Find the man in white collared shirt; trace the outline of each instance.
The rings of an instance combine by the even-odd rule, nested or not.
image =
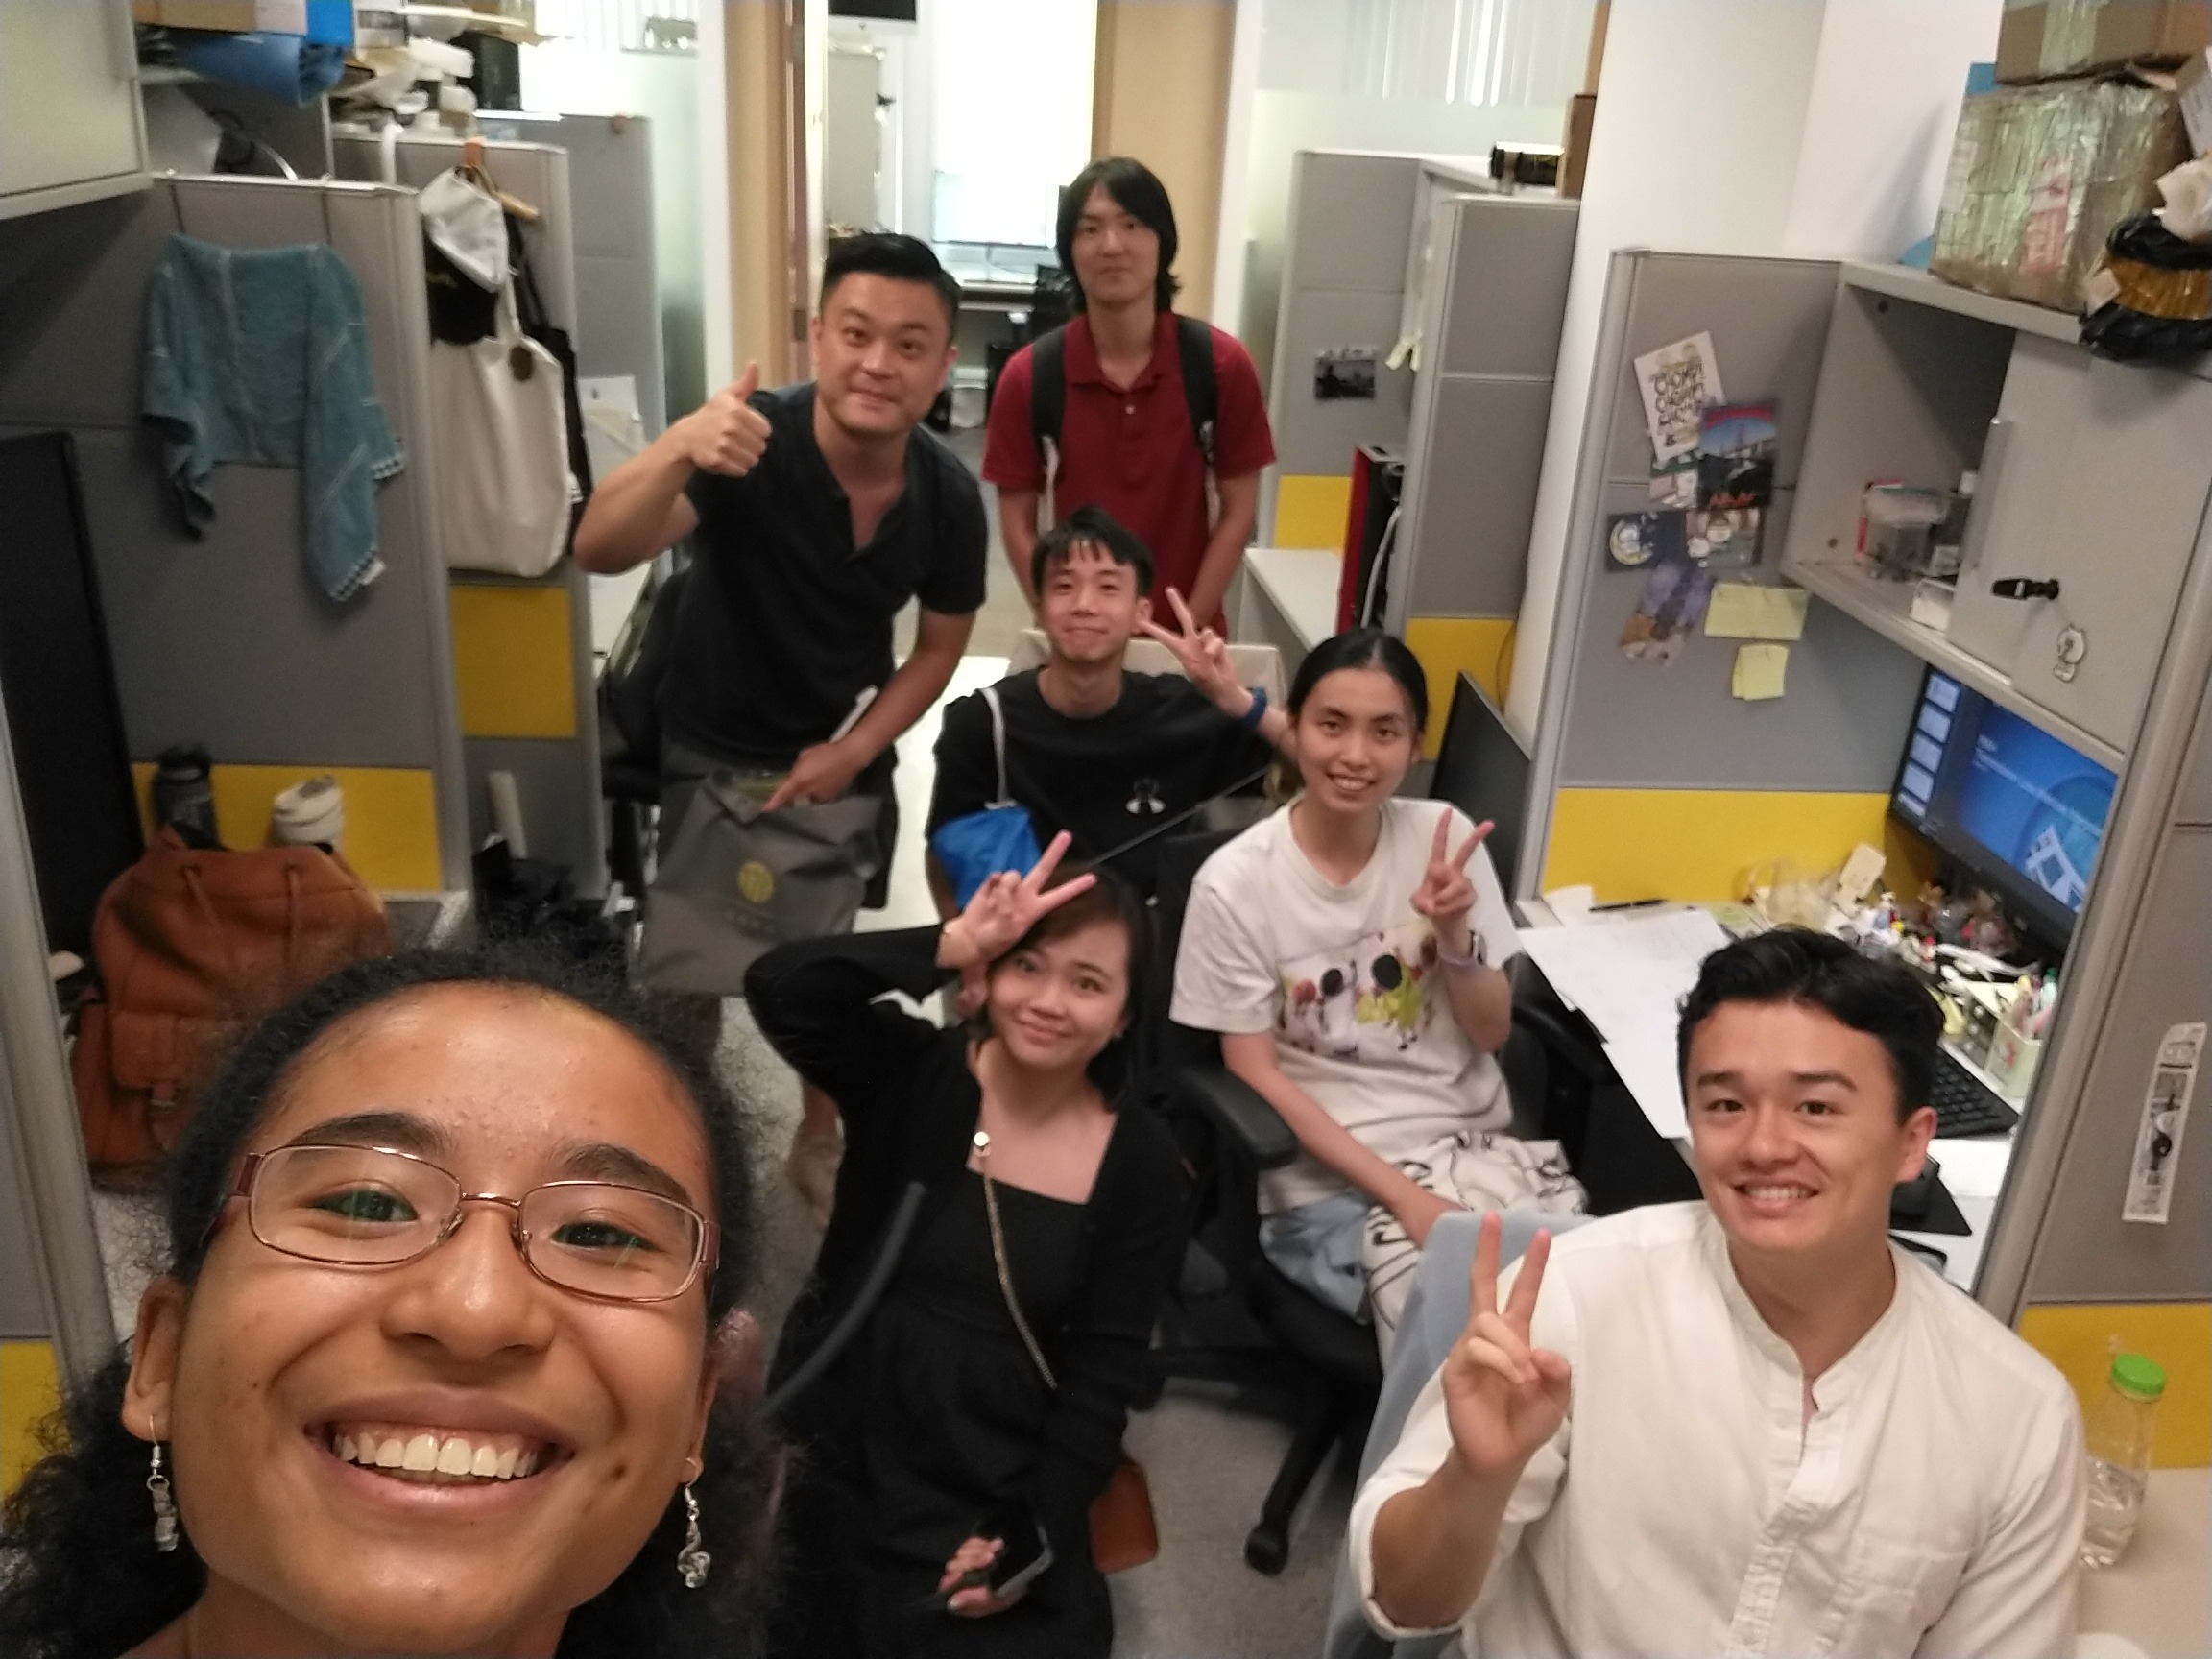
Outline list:
[[[1483,1223],[1468,1332],[1414,1405],[1399,1445],[1358,1496],[1349,1540],[1371,1623],[1392,1636],[1458,1627],[1466,1652],[1491,1659],[1575,1655],[2072,1655],[2085,1479],[2078,1407],[2065,1380],[2024,1342],[1886,1238],[1891,1187],[1919,1172],[1935,1124],[1927,1100],[1940,1024],[1932,1002],[1902,968],[1870,962],[1827,937],[1786,928],[1735,943],[1708,959],[1682,1014],[1681,1063],[1702,1202],[1632,1211],[1538,1244],[1501,1281],[1495,1216]]]

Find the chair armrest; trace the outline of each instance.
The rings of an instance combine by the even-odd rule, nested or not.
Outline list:
[[[1515,1000],[1510,1017],[1515,1025],[1530,1032],[1543,1046],[1548,1054],[1580,1074],[1587,1081],[1594,1084],[1611,1081],[1614,1074],[1602,1053],[1548,1012]]]
[[[1180,1067],[1171,1069],[1163,1080],[1167,1094],[1177,1103],[1200,1113],[1250,1160],[1256,1170],[1287,1166],[1300,1151],[1293,1132],[1274,1109],[1251,1087],[1223,1067]]]

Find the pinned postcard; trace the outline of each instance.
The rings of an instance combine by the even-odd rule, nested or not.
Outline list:
[[[1705,632],[1710,637],[1760,640],[1793,641],[1802,637],[1810,594],[1799,589],[1725,582],[1716,585],[1706,615]]]
[[[1657,509],[1689,509],[1698,505],[1698,457],[1692,453],[1651,463],[1649,493],[1653,507]]]
[[[1608,520],[1606,550],[1607,568],[1618,570],[1642,568],[1658,562],[1687,558],[1684,515],[1676,512],[1614,515]]]
[[[1710,508],[1746,508],[1766,505],[1772,497],[1778,435],[1774,401],[1770,400],[1708,405],[1701,412],[1697,449],[1698,505]]]
[[[1724,400],[1710,333],[1701,332],[1634,359],[1634,367],[1655,459],[1663,462],[1696,451],[1700,443],[1704,406]]]
[[[1732,673],[1731,694],[1738,699],[1751,701],[1778,699],[1784,695],[1790,646],[1778,643],[1758,643],[1739,646]]]
[[[1711,572],[1688,559],[1669,558],[1651,565],[1639,605],[1624,626],[1620,641],[1623,651],[1632,661],[1670,662],[1679,654],[1684,639],[1695,630],[1704,615],[1715,582]]]
[[[1762,514],[1758,508],[1697,509],[1685,515],[1684,532],[1686,555],[1716,573],[1747,569],[1757,563]]]

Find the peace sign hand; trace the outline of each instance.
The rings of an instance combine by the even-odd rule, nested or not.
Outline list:
[[[1230,707],[1234,703],[1248,707],[1248,694],[1243,692],[1229,658],[1227,646],[1220,635],[1211,628],[1200,628],[1180,592],[1169,587],[1166,594],[1180,623],[1180,632],[1171,632],[1147,618],[1139,624],[1142,632],[1170,650],[1190,681],[1213,703],[1230,712],[1240,713],[1242,709]]]
[[[1512,1479],[1562,1426],[1571,1401],[1571,1366],[1563,1355],[1529,1344],[1530,1323],[1551,1248],[1551,1233],[1541,1230],[1522,1259],[1519,1275],[1502,1311],[1497,1301],[1502,1221],[1494,1212],[1481,1221],[1471,1282],[1471,1318],[1464,1334],[1446,1359],[1440,1375],[1455,1455],[1467,1474],[1487,1482]]]
[[[1430,919],[1439,938],[1451,947],[1465,930],[1465,919],[1475,903],[1475,888],[1465,870],[1474,853],[1495,827],[1491,820],[1479,824],[1456,854],[1448,855],[1448,838],[1453,813],[1447,808],[1437,820],[1431,854],[1422,879],[1410,902],[1415,911]]]
[[[937,959],[941,967],[962,971],[993,962],[1021,940],[1040,918],[1095,885],[1095,876],[1086,873],[1048,888],[1052,877],[1072,840],[1065,830],[1054,837],[1026,877],[1004,871],[989,878],[974,892],[961,915],[943,926]]]

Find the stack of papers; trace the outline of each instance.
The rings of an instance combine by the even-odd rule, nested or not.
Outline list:
[[[1565,1004],[1583,1013],[1599,1034],[1608,1058],[1657,1131],[1677,1140],[1687,1134],[1686,1111],[1677,1070],[1676,1046],[1680,1005],[1695,982],[1703,958],[1728,943],[1728,937],[1705,909],[1690,908],[1649,917],[1521,931],[1520,941]]]

